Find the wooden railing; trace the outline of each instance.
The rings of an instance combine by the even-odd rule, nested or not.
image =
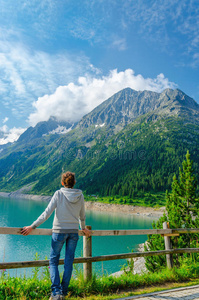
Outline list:
[[[162,225],[164,229],[132,230],[92,230],[90,225],[86,227],[91,230],[91,236],[89,237],[84,236],[84,233],[80,230],[78,235],[83,236],[83,257],[75,258],[74,261],[75,264],[82,263],[84,264],[84,276],[86,280],[90,279],[92,275],[92,263],[95,262],[113,260],[130,258],[151,256],[158,255],[166,255],[167,259],[167,267],[171,269],[173,265],[172,256],[173,254],[182,253],[194,253],[199,252],[199,248],[192,248],[172,249],[171,245],[170,236],[179,236],[180,234],[193,233],[199,233],[199,228],[189,229],[184,228],[176,229],[172,229],[168,228],[168,224],[166,222]],[[151,234],[159,234],[164,236],[165,244],[165,250],[155,251],[139,252],[119,254],[108,255],[98,256],[92,257],[92,236],[104,236],[139,235],[148,235]],[[36,267],[49,266],[49,260],[39,260],[37,261],[8,262],[0,263],[0,269],[10,269],[21,268]],[[8,234],[21,235],[21,228],[0,227],[0,234]],[[53,230],[49,229],[36,229],[31,232],[31,235],[51,235]],[[64,264],[64,259],[60,259],[59,263],[60,265]]]

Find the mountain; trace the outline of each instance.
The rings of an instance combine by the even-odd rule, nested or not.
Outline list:
[[[199,156],[198,152],[199,140],[199,105],[191,98],[179,90],[166,89],[161,94],[149,91],[137,91],[127,88],[117,93],[105,101],[91,112],[82,118],[77,124],[73,125],[68,123],[58,124],[55,119],[51,119],[47,122],[38,123],[34,128],[30,127],[22,135],[17,142],[0,152],[0,190],[7,191],[20,188],[32,182],[32,193],[52,194],[60,185],[60,175],[63,170],[71,170],[77,173],[77,186],[89,194],[132,196],[139,191],[164,191],[170,187],[174,173],[177,172],[188,149],[194,162],[194,166],[197,174],[199,170]],[[62,134],[58,134],[57,128],[63,128]]]
[[[167,89],[161,94],[149,91],[140,91],[138,92],[129,88],[126,88],[105,101],[82,119],[79,123],[79,126],[87,127],[93,124],[95,124],[99,126],[104,124],[114,126],[120,125],[123,127],[132,122],[141,115],[143,115],[153,111],[155,111],[160,114],[179,115],[186,110],[193,110],[199,112],[199,106],[193,99],[189,97],[179,90],[175,90]]]
[[[40,122],[34,127],[29,127],[19,138],[17,142],[19,144],[25,142],[23,143],[28,143],[37,139],[44,137],[45,135],[54,134],[62,134],[66,133],[72,129],[74,125],[75,124],[67,123],[69,122],[58,121],[53,117],[52,117],[46,122],[47,121]]]

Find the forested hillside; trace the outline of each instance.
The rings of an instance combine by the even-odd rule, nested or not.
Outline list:
[[[147,91],[139,92],[129,89],[125,89],[104,102],[90,113],[82,118],[77,125],[66,124],[67,132],[61,135],[55,132],[45,132],[45,134],[35,135],[34,128],[30,129],[33,138],[28,138],[28,131],[20,138],[18,142],[2,150],[0,158],[0,190],[5,191],[12,191],[32,183],[32,193],[52,194],[60,185],[60,175],[62,171],[70,170],[76,172],[77,178],[77,187],[82,188],[87,194],[110,195],[116,195],[134,197],[138,191],[149,191],[154,192],[163,191],[170,188],[173,176],[178,169],[188,149],[194,162],[194,168],[197,175],[199,170],[199,156],[198,152],[199,142],[199,106],[196,102],[181,91],[168,89],[161,94]],[[36,126],[38,133],[40,124]]]

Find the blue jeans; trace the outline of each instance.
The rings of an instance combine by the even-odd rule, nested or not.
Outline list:
[[[52,233],[52,240],[51,247],[50,260],[49,265],[50,263],[50,274],[52,285],[51,284],[52,295],[54,295],[61,294],[66,295],[68,291],[68,286],[71,278],[73,266],[75,251],[77,244],[79,238],[78,233]],[[64,244],[65,242],[65,250],[64,271],[63,278],[61,284],[60,283],[60,279],[58,267],[60,255],[61,250]]]

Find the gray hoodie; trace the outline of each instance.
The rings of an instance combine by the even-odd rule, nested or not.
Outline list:
[[[55,209],[55,214],[53,223],[53,227],[52,231],[57,233],[61,233],[78,232],[79,226],[79,220],[81,229],[85,229],[85,214],[84,197],[81,190],[77,189],[66,188],[64,187],[57,191],[56,191],[44,212],[40,215],[36,221],[32,223],[31,227],[34,229],[46,221],[50,216]]]

